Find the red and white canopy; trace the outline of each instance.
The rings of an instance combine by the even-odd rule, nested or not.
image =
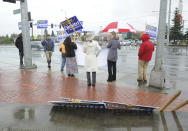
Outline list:
[[[119,22],[112,22],[103,30],[101,31],[104,32],[112,32],[113,31],[121,33],[130,32],[136,32],[136,29],[131,25],[127,23]]]

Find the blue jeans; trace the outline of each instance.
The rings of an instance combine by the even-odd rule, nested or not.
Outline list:
[[[61,70],[64,70],[65,65],[66,61],[66,55],[64,54],[62,54],[62,59]]]

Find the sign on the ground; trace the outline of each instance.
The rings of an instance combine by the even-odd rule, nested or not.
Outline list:
[[[14,15],[19,14],[21,13],[21,9],[15,9],[17,10],[13,10],[13,13]]]
[[[38,20],[37,23],[37,29],[44,29],[48,28],[48,20]]]
[[[61,23],[62,26],[67,33],[68,34],[70,34],[74,32],[73,28],[71,27],[73,26],[75,30],[75,31],[79,31],[79,30],[83,29],[82,25],[76,16],[70,18],[69,19],[62,22]],[[70,22],[72,25],[72,26],[68,23]]]
[[[157,27],[152,26],[150,25],[146,25],[146,34],[147,32],[150,36],[150,38],[155,39],[157,38]]]

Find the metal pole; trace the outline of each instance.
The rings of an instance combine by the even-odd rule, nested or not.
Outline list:
[[[22,68],[27,69],[32,69],[37,67],[35,66],[33,66],[32,63],[32,53],[30,39],[29,23],[28,18],[28,11],[27,0],[24,0],[24,2],[20,1],[21,15],[22,31],[23,38],[24,54],[24,67]]]
[[[34,33],[33,26],[34,26],[32,22],[32,40],[34,40]]]
[[[156,54],[155,61],[155,65],[153,69],[152,70],[150,77],[149,85],[153,87],[161,88],[165,87],[165,73],[162,66],[163,62],[163,49],[165,41],[166,24],[167,12],[167,0],[161,0],[160,2],[160,6],[159,23],[158,28],[157,43]]]
[[[167,45],[171,44],[170,43],[170,29],[171,25],[170,27],[171,15],[171,0],[169,0],[169,9],[168,22],[168,26],[167,39]]]

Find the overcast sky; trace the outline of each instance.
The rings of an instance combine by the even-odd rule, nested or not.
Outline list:
[[[134,26],[137,30],[141,30],[141,31],[145,30],[145,25],[148,24],[155,26],[157,26],[158,22],[158,12],[151,12],[154,11],[159,11],[160,0],[28,0],[28,7],[30,12],[31,10],[32,17],[35,21],[40,20],[48,20],[50,25],[52,23],[57,24],[65,19],[65,13],[67,17],[71,17],[75,15],[77,16],[79,20],[84,21],[84,26],[85,30],[90,30],[97,31],[103,28],[109,24],[109,23],[114,21],[118,21],[122,23],[128,23]],[[7,3],[0,0],[0,17],[1,15],[0,24],[0,35],[15,33],[19,33],[18,26],[18,22],[20,22],[20,15],[13,15],[13,10],[20,8],[19,2],[16,4]],[[188,0],[183,0],[184,4],[184,11],[183,16],[185,20],[188,20]],[[174,12],[175,7],[178,7],[178,0],[172,0],[172,8]],[[188,28],[188,21],[185,21],[186,28]],[[40,33],[40,30],[35,29],[35,33]]]

